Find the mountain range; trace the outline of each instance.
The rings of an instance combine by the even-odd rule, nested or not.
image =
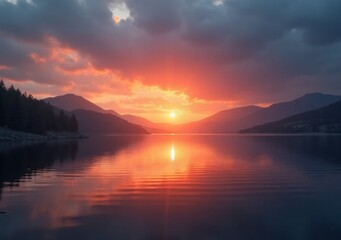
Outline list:
[[[66,95],[43,99],[43,101],[47,102],[58,109],[62,109],[75,115],[78,121],[79,131],[84,132],[126,133],[133,133],[144,134],[149,132],[139,125],[134,124],[122,118],[120,114],[113,110],[106,110],[93,103],[82,97],[72,94],[66,94]]]
[[[213,133],[230,132],[229,123],[237,121],[237,120],[250,115],[259,111],[263,109],[262,107],[254,106],[244,106],[246,107],[235,108],[221,111],[213,115],[198,121],[180,125],[176,126],[175,129],[176,132],[197,133]]]
[[[249,129],[242,130],[241,133],[341,133],[341,100],[325,107],[295,115],[281,120],[272,122],[257,126],[253,127]]]
[[[264,108],[260,108],[256,111],[251,112],[237,119],[228,119],[216,118],[218,119],[211,118],[209,119],[214,120],[206,124],[205,123],[205,119],[201,121],[201,128],[197,128],[197,132],[204,132],[208,128],[216,130],[212,132],[227,133],[231,133],[238,132],[244,129],[250,128],[257,125],[266,124],[264,123],[280,120],[287,117],[297,114],[317,109],[328,105],[337,101],[341,100],[341,96],[337,96],[333,95],[318,93],[310,93],[298,98],[291,101],[273,104],[268,107]],[[187,129],[181,129],[183,131]],[[220,116],[216,114],[215,116]],[[190,126],[191,124],[186,125]]]
[[[48,102],[53,106],[71,112],[81,109],[105,114],[110,114],[125,120],[133,124],[142,126],[149,132],[158,133],[169,132],[164,129],[172,129],[172,124],[155,123],[147,119],[130,114],[122,115],[113,110],[106,110],[93,103],[86,99],[80,96],[73,94],[68,94],[64,95],[55,97],[45,98],[44,101]]]
[[[325,107],[331,104],[341,100],[341,96],[318,93],[311,93],[290,101],[273,104],[268,107],[248,106],[224,110],[201,120],[184,124],[176,125],[165,123],[155,123],[147,119],[137,116],[128,114],[122,115],[113,110],[106,110],[100,107],[80,96],[69,94],[52,98],[44,99],[54,106],[69,111],[74,112],[80,124],[80,130],[82,130],[82,126],[89,126],[88,130],[94,131],[94,129],[89,127],[97,123],[96,116],[101,119],[103,125],[101,131],[106,131],[104,126],[108,125],[108,129],[114,130],[113,125],[109,124],[111,121],[103,121],[104,117],[98,113],[102,114],[117,121],[120,119],[130,123],[135,127],[139,125],[144,129],[152,133],[168,132],[185,133],[234,133],[257,126],[287,118],[294,115],[307,112]],[[78,110],[87,110],[86,115],[83,111],[81,115]],[[90,119],[89,115],[91,115],[91,120],[88,124],[83,123]],[[83,120],[79,118],[89,118]],[[92,111],[98,114],[93,114]]]

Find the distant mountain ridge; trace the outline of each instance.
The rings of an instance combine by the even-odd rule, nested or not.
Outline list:
[[[226,125],[227,123],[241,118],[249,115],[263,109],[262,107],[254,106],[246,106],[244,107],[235,108],[221,111],[213,115],[198,121],[180,125],[176,126],[175,128],[177,132],[198,133],[198,132],[203,133],[214,133],[225,132]]]
[[[226,111],[219,113],[198,122],[189,123],[179,128],[178,127],[178,132],[194,132],[199,133],[211,131],[217,133],[235,133],[241,130],[253,127],[254,126],[259,125],[278,120],[297,114],[317,109],[341,100],[341,96],[318,93],[310,93],[291,101],[285,102],[277,103],[265,108],[246,108],[248,107],[227,110],[227,112],[238,110],[246,110],[245,112],[241,111],[241,112],[246,114],[244,116],[240,115],[240,117],[236,119],[228,119],[225,121],[210,122],[206,119],[211,119],[218,115],[222,114]]]
[[[142,127],[131,123],[114,115],[107,113],[102,113],[83,109],[73,110],[72,112],[76,117],[78,121],[80,131],[84,132],[105,133],[133,133],[146,134],[149,132]]]
[[[122,115],[113,110],[106,110],[93,103],[86,99],[80,96],[73,94],[68,94],[60,96],[52,97],[44,99],[43,100],[50,103],[52,105],[61,109],[72,112],[72,111],[80,109],[87,110],[107,114],[111,114],[127,121],[133,124],[141,125],[144,128],[150,132],[157,133],[161,133],[168,132],[167,130],[172,128],[172,124],[155,123],[149,120],[142,117],[136,116],[130,114]]]
[[[310,93],[295,99],[291,101],[278,103],[274,104],[255,113],[237,121],[232,124],[234,131],[238,132],[240,130],[263,124],[274,121],[277,121],[290,116],[324,107],[341,100],[341,96],[332,95],[328,94],[316,93]]]
[[[89,133],[93,132],[102,133],[132,133],[145,134],[149,132],[140,126],[130,123],[126,120],[122,119],[118,113],[112,110],[106,110],[102,108],[82,97],[72,94],[66,94],[66,95],[43,99],[44,101],[49,103],[53,106],[73,113],[76,117],[78,121],[80,131]]]
[[[241,133],[304,133],[308,132],[329,133],[341,133],[341,101],[338,101],[327,106],[314,110],[295,115],[278,121],[267,123],[263,125],[256,126],[249,129],[242,130]]]
[[[154,133],[172,132],[179,133],[235,133],[245,129],[251,128],[254,126],[261,125],[270,122],[276,121],[298,114],[324,107],[341,100],[341,96],[318,93],[310,93],[291,101],[276,103],[268,107],[264,108],[257,106],[248,106],[224,110],[201,120],[185,124],[175,125],[164,123],[155,123],[144,118],[128,114],[124,115],[121,115],[112,110],[105,110],[82,97],[76,95],[70,94],[53,98],[44,99],[53,105],[60,108],[73,111],[77,109],[82,109],[107,114],[112,114],[133,124],[140,125],[148,131]]]

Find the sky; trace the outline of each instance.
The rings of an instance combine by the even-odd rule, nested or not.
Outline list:
[[[0,0],[0,78],[4,79],[6,84],[11,84],[40,98],[71,93],[83,96],[104,108],[145,117],[157,122],[169,122],[180,123],[196,120],[224,109],[252,104],[266,106],[272,103],[289,100],[311,92],[341,94],[341,0],[152,0]],[[176,114],[175,118],[168,117],[171,112]]]

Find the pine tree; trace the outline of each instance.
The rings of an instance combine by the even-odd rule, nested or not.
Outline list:
[[[3,98],[0,92],[0,127],[4,126],[5,122],[4,116],[5,117],[4,105]]]
[[[14,96],[14,100],[13,103],[11,107],[12,108],[11,113],[9,125],[10,128],[16,130],[20,130],[20,131],[24,130],[25,126],[24,112],[23,105],[21,99],[21,92],[17,90]]]
[[[4,99],[5,101],[5,95],[7,90],[5,85],[2,79],[0,81],[0,127],[4,126],[5,124],[5,104]]]
[[[52,106],[48,103],[45,107],[45,114],[46,130],[49,131],[58,131],[59,126],[58,125],[57,119],[56,119],[54,111]]]
[[[9,128],[15,130],[26,131],[40,134],[44,134],[47,131],[71,131],[78,132],[78,123],[76,117],[68,115],[61,109],[57,115],[55,110],[51,105],[40,100],[34,99],[32,95],[24,94],[18,89],[15,89],[12,85],[7,89],[2,79],[0,82],[0,126]]]
[[[78,122],[74,114],[72,114],[71,121],[71,127],[70,131],[73,132],[78,132]]]
[[[64,111],[62,110],[60,110],[58,119],[60,126],[60,131],[64,131],[67,130],[67,116],[66,116]]]

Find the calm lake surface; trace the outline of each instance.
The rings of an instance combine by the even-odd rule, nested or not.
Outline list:
[[[236,135],[152,135],[148,136],[93,136],[86,140],[67,142],[53,142],[28,146],[0,145],[0,235],[0,239],[79,239],[158,240],[211,240],[298,239],[336,239],[341,240],[341,136],[258,136]]]

